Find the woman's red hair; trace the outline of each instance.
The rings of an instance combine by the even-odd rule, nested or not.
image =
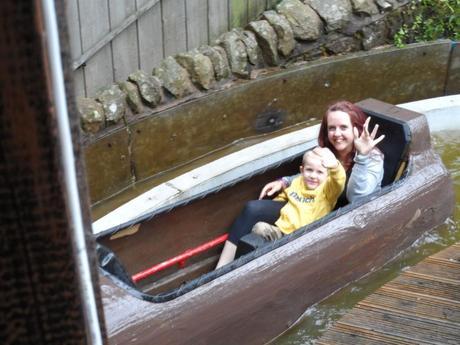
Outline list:
[[[339,101],[329,106],[323,117],[320,128],[318,139],[319,146],[329,148],[337,157],[338,154],[334,147],[330,142],[328,138],[328,125],[327,120],[329,112],[337,111],[341,111],[346,113],[349,115],[352,126],[357,128],[359,133],[361,134],[366,117],[363,111],[352,103],[347,101]],[[344,166],[347,171],[352,168],[353,162],[353,158],[355,154],[355,150],[353,146],[353,149],[348,155],[345,162],[342,162]]]

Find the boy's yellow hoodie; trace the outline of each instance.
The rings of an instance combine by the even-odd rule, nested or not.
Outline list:
[[[298,176],[292,181],[291,185],[278,195],[274,200],[279,201],[287,201],[287,204],[280,210],[280,217],[275,223],[283,233],[288,234],[326,215],[333,210],[338,198],[344,189],[346,180],[346,174],[343,166],[339,163],[337,167],[333,169],[328,169],[328,176],[324,183],[319,186],[314,190],[310,190],[306,188],[302,175]]]

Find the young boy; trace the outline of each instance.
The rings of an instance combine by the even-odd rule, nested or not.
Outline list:
[[[278,195],[274,200],[287,202],[285,206],[281,209],[279,218],[274,225],[263,222],[256,223],[252,229],[253,232],[269,240],[275,240],[300,228],[328,214],[333,208],[344,188],[346,180],[346,174],[344,169],[340,163],[329,149],[318,147],[311,151],[308,151],[304,154],[299,176],[294,179],[290,186]]]

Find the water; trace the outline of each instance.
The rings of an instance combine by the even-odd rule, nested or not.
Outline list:
[[[403,270],[414,265],[423,259],[460,240],[460,134],[460,130],[436,132],[432,138],[433,145],[442,158],[443,162],[449,170],[453,179],[456,198],[456,205],[453,216],[436,229],[427,233],[392,263],[385,266],[380,270],[359,281],[348,286],[322,302],[309,308],[297,324],[282,335],[269,344],[274,345],[305,345],[314,344],[315,340],[323,333],[328,326],[345,314],[358,302],[387,282],[395,278]]]

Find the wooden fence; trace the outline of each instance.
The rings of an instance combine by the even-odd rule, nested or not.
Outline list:
[[[97,90],[114,82],[125,80],[130,73],[138,69],[150,72],[164,57],[192,49],[204,44],[213,42],[218,36],[234,27],[241,27],[267,9],[273,8],[280,0],[69,0],[67,4],[67,17],[70,36],[76,93],[76,97],[94,96]]]

